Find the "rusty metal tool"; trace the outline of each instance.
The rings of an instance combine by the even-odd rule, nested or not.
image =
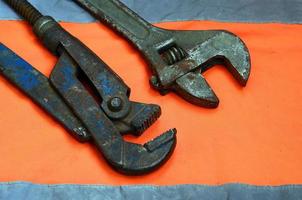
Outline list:
[[[149,62],[153,75],[150,80],[151,85],[163,95],[173,90],[186,100],[199,106],[214,108],[218,106],[219,100],[201,73],[205,71],[216,64],[224,64],[238,82],[244,87],[247,83],[250,73],[250,56],[247,47],[239,37],[229,32],[221,30],[193,31],[179,31],[162,29],[152,25],[141,18],[118,0],[74,0],[99,19],[107,24],[115,30],[120,33],[135,45]]]
[[[51,85],[47,77],[41,73],[7,47],[4,44],[0,43],[0,74],[10,81],[42,108],[65,127],[66,130],[70,133],[80,142],[86,142],[90,140],[90,136],[87,130],[69,108]]]
[[[138,136],[157,120],[161,113],[160,106],[129,101],[130,89],[117,74],[116,74],[98,57],[87,47],[61,27],[54,19],[48,16],[44,16],[38,11],[26,0],[4,0],[6,2],[32,24],[34,31],[44,44],[51,52],[59,57],[58,61],[49,78],[50,84],[48,84],[46,78],[15,55],[11,56],[11,54],[6,48],[0,59],[1,71],[4,76],[10,80],[42,107],[48,111],[53,111],[52,115],[59,119],[67,128],[68,124],[58,111],[57,104],[64,102],[69,111],[68,116],[72,113],[77,122],[86,129],[89,136],[89,141],[93,142],[109,164],[119,171],[126,174],[140,174],[147,173],[161,166],[171,156],[176,144],[176,129],[172,129],[166,132],[155,139],[143,145],[127,142],[123,139],[122,135],[130,133]],[[5,54],[10,54],[10,60],[8,63]],[[49,104],[49,100],[58,102],[54,104]],[[39,84],[43,85],[44,90],[42,92]],[[48,95],[47,100],[45,102],[44,95]],[[29,82],[30,88],[24,81]]]

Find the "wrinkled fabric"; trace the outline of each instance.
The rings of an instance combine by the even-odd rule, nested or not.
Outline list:
[[[241,185],[206,186],[196,185],[184,185],[164,187],[150,186],[123,186],[119,187],[90,185],[41,185],[29,183],[17,182],[19,183],[0,183],[0,199],[10,200],[21,199],[27,199],[31,200],[40,199],[50,200],[55,199],[88,199],[125,200],[132,199],[157,200],[161,199],[166,200],[176,200],[180,199],[197,200],[260,200],[297,200],[302,199],[302,186],[259,187],[255,186]],[[264,0],[260,1],[252,0],[213,0],[209,1],[199,0],[188,0],[184,1],[178,0],[123,0],[128,6],[137,12],[148,21],[153,22],[167,21],[190,20],[209,20],[251,22],[267,22],[298,23],[302,23],[302,1],[276,0],[272,1]],[[69,0],[52,0],[48,1],[30,0],[42,13],[50,15],[61,21],[78,22],[90,22],[94,20],[88,13]],[[273,50],[267,47],[271,45],[264,45],[264,49],[257,47],[251,49],[260,49],[258,54],[264,54],[263,58],[259,56],[254,59],[258,70],[264,74],[259,68],[268,68],[270,65],[263,67],[263,59],[268,58],[278,52],[276,48],[282,45],[273,42],[271,43],[279,45]],[[0,19],[19,19],[17,15],[12,11],[0,0]],[[264,81],[262,87],[272,88],[268,81]],[[292,46],[284,46],[283,49],[292,49]],[[282,41],[277,35],[273,37],[278,41]],[[258,73],[257,79],[263,80]],[[278,68],[273,68],[275,73]],[[283,149],[289,149],[286,145]],[[259,37],[260,34],[253,34]],[[296,38],[292,36],[288,38]]]
[[[117,186],[85,185],[43,185],[21,182],[16,182],[12,183],[0,183],[0,200],[15,200],[19,199],[26,200],[47,200],[70,199],[76,200],[91,199],[118,200],[131,200],[135,199],[142,200],[225,200],[302,200],[302,186],[293,186],[267,187],[262,187],[245,185],[233,184],[217,186],[188,185],[168,186]]]
[[[302,23],[302,1],[278,0],[209,0],[151,0],[120,0],[147,20],[151,22],[171,21],[192,20],[213,20],[239,22],[270,22],[293,23]],[[48,1],[32,0],[28,0],[34,5],[44,14],[50,15],[61,21],[76,22],[90,22],[95,20],[91,16],[71,0],[52,0]],[[0,0],[0,19],[19,19],[19,17]]]

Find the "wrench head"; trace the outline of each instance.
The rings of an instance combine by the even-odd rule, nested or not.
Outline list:
[[[246,46],[240,38],[230,32],[224,31],[170,31],[160,29],[159,32],[163,31],[165,35],[169,35],[171,39],[160,43],[154,46],[159,56],[154,55],[148,57],[151,64],[152,68],[155,73],[156,79],[153,78],[152,85],[157,89],[165,92],[173,90],[186,100],[196,105],[210,108],[214,108],[218,106],[219,100],[203,76],[201,74],[218,63],[224,65],[237,81],[240,85],[245,86],[249,77],[251,68],[250,55]]]

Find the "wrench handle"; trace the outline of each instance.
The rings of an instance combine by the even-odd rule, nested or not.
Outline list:
[[[0,75],[4,76],[8,80],[11,82],[24,93],[28,96],[38,105],[53,117],[59,122],[78,140],[82,142],[89,141],[90,137],[86,129],[81,122],[66,105],[63,100],[50,84],[48,78],[41,73],[20,57],[8,48],[1,43],[0,44]]]
[[[135,44],[147,38],[150,32],[152,25],[140,17],[121,2],[117,0],[76,0],[81,5],[89,11],[100,20],[103,21],[113,28]]]

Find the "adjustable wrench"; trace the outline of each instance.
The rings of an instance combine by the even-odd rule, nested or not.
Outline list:
[[[99,19],[107,24],[115,30],[120,33],[135,45],[149,62],[153,74],[150,80],[151,85],[163,95],[173,90],[186,100],[196,105],[210,108],[214,108],[218,106],[219,102],[218,98],[201,73],[205,71],[216,64],[224,64],[240,85],[245,86],[249,78],[251,65],[250,62],[250,55],[247,48],[241,39],[235,35],[229,32],[221,30],[195,31],[175,31],[162,29],[152,25],[141,18],[118,0],[74,0]]]

